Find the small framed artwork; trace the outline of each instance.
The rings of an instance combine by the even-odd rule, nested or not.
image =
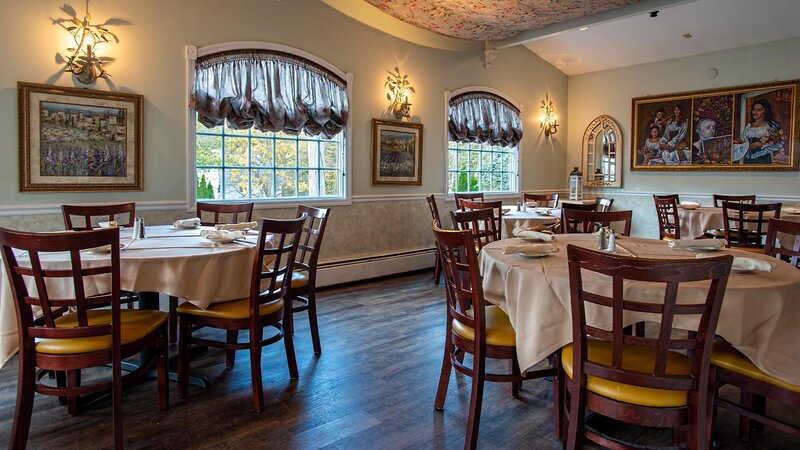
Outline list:
[[[797,148],[800,143],[800,104],[797,97],[800,80],[788,81],[637,98],[632,99],[632,123],[631,170],[654,171],[798,171],[800,167],[800,155]]]
[[[373,153],[372,160],[372,185],[407,185],[420,186],[422,182],[422,146],[423,128],[422,124],[373,119],[372,124]]]
[[[52,191],[141,191],[143,187],[142,164],[142,137],[143,97],[139,95],[18,82],[19,138],[19,179],[21,192]]]

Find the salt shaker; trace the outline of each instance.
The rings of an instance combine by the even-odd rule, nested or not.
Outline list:
[[[142,217],[136,217],[134,220],[134,226],[133,233],[134,239],[142,239],[146,238],[145,225],[144,221]]]
[[[616,248],[615,238],[615,234],[613,230],[609,229],[608,236],[608,241],[606,251],[609,252],[615,252]]]
[[[521,212],[522,210],[522,206],[523,202],[519,200],[517,202],[517,211]]]
[[[598,246],[598,250],[604,251],[606,250],[608,246],[608,242],[607,231],[606,227],[602,227],[599,229],[599,233],[598,235],[599,239]]]

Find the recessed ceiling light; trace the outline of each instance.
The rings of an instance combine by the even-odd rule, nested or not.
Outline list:
[[[585,27],[581,27],[577,30],[581,31],[584,31],[590,28],[589,26],[583,26]]]

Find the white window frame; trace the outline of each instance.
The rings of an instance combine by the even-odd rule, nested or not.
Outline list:
[[[517,102],[503,92],[493,88],[484,86],[468,86],[452,91],[445,91],[444,106],[445,110],[444,117],[444,140],[445,144],[444,161],[444,191],[447,198],[454,198],[454,193],[448,192],[449,158],[449,108],[451,99],[466,92],[486,92],[501,97],[519,110],[522,118],[523,109],[523,105]],[[486,193],[485,198],[504,198],[521,194],[522,167],[521,154],[521,144],[517,144],[515,191]]]
[[[196,112],[191,102],[191,94],[195,79],[196,59],[200,57],[215,53],[241,49],[256,49],[277,51],[292,54],[311,61],[324,67],[346,81],[346,90],[352,110],[352,93],[353,73],[346,73],[329,62],[303,50],[280,44],[254,41],[235,41],[202,47],[191,45],[186,45],[186,101],[188,108],[186,119],[187,197],[187,212],[196,210],[196,182]],[[330,199],[316,197],[277,199],[241,199],[255,202],[255,209],[290,208],[302,203],[306,205],[319,206],[348,205],[352,204],[352,120],[348,120],[345,130],[343,155],[345,162],[342,172],[342,198]],[[202,200],[206,202],[228,202],[240,200],[224,199],[226,200]]]

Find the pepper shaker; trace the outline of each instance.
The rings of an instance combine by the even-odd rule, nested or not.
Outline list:
[[[599,229],[599,233],[598,237],[599,239],[598,246],[598,250],[605,251],[607,248],[608,244],[607,231],[606,227],[602,227]]]

